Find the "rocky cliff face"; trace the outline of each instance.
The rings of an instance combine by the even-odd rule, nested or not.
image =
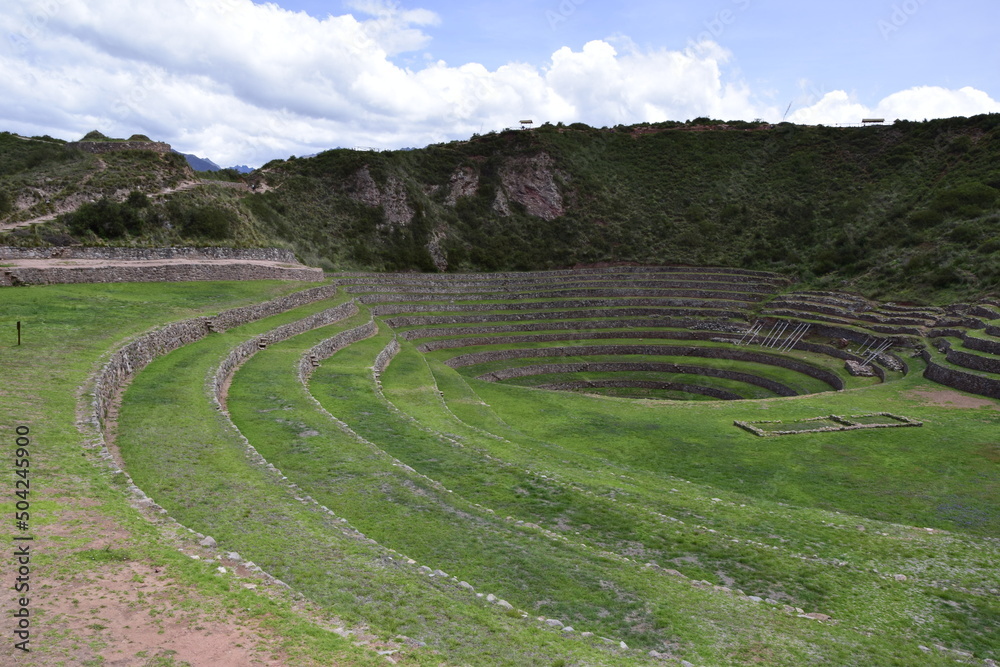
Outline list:
[[[565,210],[563,199],[556,181],[556,172],[553,159],[545,152],[531,157],[517,157],[509,159],[500,172],[502,187],[507,199],[523,205],[529,214],[548,220],[552,220],[564,214]],[[499,195],[493,209],[503,214],[509,214],[509,208]]]
[[[449,181],[448,188],[448,194],[446,198],[445,203],[450,206],[454,206],[461,197],[473,196],[477,193],[479,185],[479,178],[478,174],[472,167],[464,166],[456,170],[452,175]]]
[[[415,212],[408,201],[405,185],[398,177],[393,176],[389,178],[384,188],[379,188],[366,165],[352,176],[345,185],[346,194],[352,199],[369,206],[382,206],[387,227],[400,226],[406,226],[412,222]]]

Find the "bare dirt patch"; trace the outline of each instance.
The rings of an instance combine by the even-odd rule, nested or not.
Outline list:
[[[981,398],[965,394],[958,391],[946,389],[938,390],[913,390],[906,393],[905,397],[920,401],[926,404],[941,407],[968,408],[991,408],[995,410],[1000,410],[1000,403],[994,400],[986,398]]]

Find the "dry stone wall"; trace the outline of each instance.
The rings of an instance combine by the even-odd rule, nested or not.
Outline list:
[[[159,282],[273,280],[313,282],[323,281],[324,277],[321,269],[308,267],[294,268],[277,267],[251,264],[185,264],[176,265],[88,267],[12,268],[0,270],[0,286],[15,286],[88,283]]]
[[[0,247],[0,259],[71,259],[128,261],[151,260],[186,259],[242,260],[285,262],[295,264],[299,262],[290,250],[275,248],[257,248],[243,249],[220,247],[172,247],[150,248],[100,247],[80,247],[72,246],[37,248]]]
[[[1000,380],[981,376],[954,368],[946,367],[934,361],[930,353],[925,351],[921,354],[927,363],[924,377],[932,381],[963,391],[993,398],[1000,399]]]
[[[402,302],[410,303],[425,301],[444,302],[446,297],[448,301],[494,301],[500,299],[524,300],[533,299],[577,299],[581,298],[602,299],[629,299],[629,303],[640,305],[651,305],[642,302],[648,301],[690,299],[707,300],[711,303],[738,304],[743,307],[760,300],[763,296],[749,293],[719,292],[706,290],[656,289],[633,289],[629,288],[613,289],[595,288],[591,289],[574,289],[528,292],[513,292],[494,289],[486,292],[462,293],[412,293],[391,291],[383,293],[365,293],[359,298],[366,304]],[[690,301],[683,301],[682,304],[689,305]],[[358,290],[347,290],[354,294]]]
[[[560,301],[519,303],[515,302],[455,304],[442,302],[426,304],[401,303],[374,306],[373,311],[376,316],[388,316],[424,312],[487,312],[595,308],[607,307],[614,305],[635,308],[739,309],[745,307],[746,303],[735,301],[704,299],[660,298],[635,298],[610,304],[604,299],[585,299]],[[361,303],[368,304],[375,300],[371,295],[358,297]]]
[[[537,364],[507,368],[480,375],[477,379],[494,382],[536,375],[561,374],[587,372],[650,372],[679,374],[721,378],[740,382],[765,388],[779,396],[789,397],[798,395],[795,391],[781,383],[755,375],[728,370],[678,364],[654,362],[577,362],[561,364]]]
[[[580,381],[537,385],[535,388],[560,391],[595,388],[634,388],[675,391],[708,396],[722,400],[739,400],[744,398],[738,394],[718,388],[682,383],[633,380],[596,380],[592,381]]]
[[[235,372],[244,362],[269,344],[279,342],[319,327],[329,325],[357,314],[359,310],[356,303],[352,301],[277,328],[259,337],[246,341],[234,348],[218,368],[213,379],[213,385],[217,402],[221,407],[225,408],[224,390]]]
[[[83,142],[70,142],[66,144],[66,148],[80,150],[87,153],[100,154],[132,150],[146,150],[161,153],[169,153],[173,150],[170,145],[164,142],[140,141],[85,141]]]
[[[639,319],[635,320],[550,322],[476,327],[468,326],[408,330],[399,334],[406,340],[462,335],[491,335],[548,330],[561,330],[584,331],[592,329],[668,328],[687,329],[702,327],[707,329],[706,335],[715,335],[719,332],[728,331],[736,325],[730,321],[707,322],[702,320],[678,319],[655,320],[651,319]],[[594,334],[585,334],[588,338]]]
[[[313,361],[319,362],[332,356],[338,351],[352,344],[373,336],[377,333],[378,328],[374,321],[369,322],[353,329],[343,332],[323,341],[309,350],[301,357],[299,365],[299,378],[305,384],[314,369]]]
[[[395,317],[387,320],[387,324],[394,328],[414,326],[462,324],[471,324],[541,320],[576,320],[606,318],[614,318],[620,320],[634,320],[638,318],[647,318],[671,316],[682,317],[728,318],[737,319],[744,317],[744,313],[737,311],[706,309],[642,308],[606,308],[587,310],[551,311],[499,314],[463,315],[419,315]],[[376,315],[381,315],[381,306],[371,307]]]
[[[188,344],[203,338],[213,331],[221,331],[328,297],[330,289],[337,289],[329,286],[304,291],[257,305],[226,311],[215,317],[199,317],[170,324],[138,337],[113,353],[98,375],[94,388],[93,419],[97,427],[102,428],[114,408],[119,393],[138,372],[156,358]]]
[[[843,380],[833,372],[822,369],[788,358],[746,350],[722,348],[692,347],[661,345],[653,346],[605,345],[603,346],[579,346],[491,351],[471,353],[454,357],[445,362],[448,366],[455,368],[476,364],[530,358],[565,356],[600,356],[623,355],[662,356],[682,356],[743,361],[781,367],[809,376],[824,382],[836,390],[841,390],[845,387]]]
[[[963,343],[967,348],[987,353],[1000,355],[1000,340],[994,340],[971,336],[966,333],[962,334]]]

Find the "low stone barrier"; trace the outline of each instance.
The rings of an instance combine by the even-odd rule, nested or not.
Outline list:
[[[299,320],[276,328],[260,336],[242,343],[234,348],[218,367],[213,378],[213,385],[218,405],[225,409],[224,389],[238,368],[247,360],[269,344],[279,342],[313,329],[332,324],[357,314],[359,310],[356,303],[351,301]]]
[[[570,390],[594,388],[635,388],[661,390],[676,391],[692,394],[704,395],[722,400],[740,400],[744,398],[738,394],[718,388],[681,383],[634,380],[595,380],[536,385],[535,389],[540,389],[564,391]]]
[[[322,269],[308,267],[294,268],[268,266],[252,264],[188,264],[182,265],[84,267],[60,267],[36,268],[16,267],[0,270],[0,285],[11,286],[89,283],[160,282],[272,280],[318,282],[324,279]]]
[[[946,358],[950,363],[981,372],[997,374],[1000,373],[1000,359],[995,359],[965,352],[952,348],[946,352]]]
[[[963,332],[961,335],[965,347],[975,350],[992,354],[996,354],[1000,355],[1000,340],[994,340],[975,337]]]
[[[317,363],[331,357],[337,352],[352,344],[373,336],[377,333],[378,328],[374,321],[370,321],[352,329],[338,334],[321,342],[302,355],[299,364],[299,379],[305,384],[315,368],[313,361]]]
[[[926,379],[963,391],[993,398],[1000,399],[1000,380],[981,376],[970,372],[965,372],[959,369],[946,367],[934,361],[932,355],[926,350],[921,354],[928,365],[923,373]]]
[[[574,341],[582,339],[596,340],[601,339],[651,339],[674,340],[700,340],[707,341],[718,335],[717,332],[664,331],[640,331],[628,330],[611,332],[595,332],[587,334],[574,333],[558,334],[529,334],[518,336],[487,336],[475,338],[449,339],[431,341],[419,344],[416,349],[421,352],[430,352],[438,350],[480,346],[517,344],[521,343]]]
[[[779,396],[787,397],[799,395],[795,391],[783,384],[766,378],[742,372],[696,366],[656,362],[577,362],[561,364],[538,364],[507,368],[480,375],[477,379],[494,382],[536,375],[559,374],[587,372],[648,372],[669,373],[721,378],[740,382],[765,388]]]
[[[746,328],[746,322],[723,321],[707,322],[702,320],[678,319],[655,320],[651,319],[630,320],[549,322],[490,326],[465,326],[425,329],[413,329],[398,334],[406,340],[461,335],[496,335],[500,334],[549,330],[562,330],[585,331],[593,329],[671,328],[682,329],[702,328],[714,335],[721,333],[742,333]]]
[[[808,419],[793,423],[803,423],[829,421],[839,424],[839,426],[821,427],[802,429],[778,430],[768,430],[757,428],[756,424],[782,424],[782,420],[734,421],[734,425],[740,428],[760,437],[768,437],[809,433],[854,431],[853,430],[877,429],[907,427],[921,427],[924,423],[907,417],[883,412],[860,415],[853,415],[849,418],[833,415]],[[866,424],[855,422],[850,420],[871,417],[885,417],[894,421],[888,423]]]
[[[379,352],[373,364],[373,369],[376,379],[388,366],[399,351],[400,346],[397,340],[393,338],[382,351]]]
[[[108,417],[115,405],[120,391],[138,372],[156,358],[205,337],[212,331],[220,331],[263,318],[269,315],[289,310],[300,305],[325,298],[331,288],[335,294],[336,287],[328,286],[304,291],[259,304],[225,311],[214,317],[198,317],[170,324],[140,336],[114,352],[102,368],[95,382],[92,418],[98,428],[103,429]]]
[[[0,245],[0,259],[71,259],[128,261],[151,260],[186,259],[245,260],[282,262],[299,264],[292,251],[278,248],[255,248],[243,249],[223,247],[172,247],[150,248],[67,246],[57,247],[31,248],[5,247]]]
[[[449,304],[453,301],[518,301],[536,299],[576,299],[585,298],[606,300],[616,300],[627,299],[629,303],[636,302],[685,299],[709,300],[710,302],[739,303],[745,307],[762,299],[764,295],[730,292],[719,292],[708,290],[636,289],[629,288],[615,289],[594,288],[596,289],[576,289],[521,292],[513,292],[499,289],[487,292],[465,293],[411,293],[392,291],[381,293],[363,293],[359,298],[364,304],[371,304],[401,302],[409,303],[430,301]],[[347,290],[355,294],[357,290]],[[639,305],[657,305],[642,303]],[[589,304],[594,301],[585,301]]]
[[[660,356],[683,356],[740,361],[758,363],[785,368],[818,379],[836,390],[844,389],[844,382],[837,374],[789,358],[747,350],[712,347],[690,347],[663,345],[651,346],[610,345],[601,346],[577,346],[490,351],[470,353],[457,356],[445,361],[446,365],[455,368],[489,362],[531,358],[565,356],[602,356],[625,355]]]
[[[634,320],[638,318],[667,317],[702,317],[717,320],[721,318],[738,319],[745,319],[745,313],[738,311],[732,311],[708,309],[654,308],[607,308],[601,309],[558,311],[547,311],[524,313],[506,313],[471,315],[423,315],[399,316],[386,320],[389,326],[395,328],[414,326],[464,324],[476,324],[498,322],[511,322],[541,320],[589,320],[601,318],[627,320]],[[380,306],[375,306],[372,310],[378,310]]]
[[[548,293],[568,289],[614,290],[619,289],[702,290],[709,290],[715,293],[731,293],[757,295],[771,295],[776,289],[768,284],[743,283],[707,280],[699,281],[655,280],[619,280],[613,277],[593,280],[578,280],[562,278],[551,278],[526,281],[467,281],[442,283],[429,277],[422,280],[413,279],[386,284],[355,283],[344,280],[339,281],[348,293],[356,294],[397,292],[406,294],[417,293],[449,295],[466,292],[484,292],[488,294],[522,294],[531,290],[544,290]]]
[[[376,284],[389,284],[401,276],[408,277],[425,275],[438,281],[485,280],[524,280],[538,278],[576,276],[584,277],[614,275],[640,276],[660,274],[667,275],[688,274],[698,279],[708,276],[724,276],[727,281],[737,282],[748,281],[768,281],[783,285],[792,284],[792,280],[785,276],[771,272],[715,267],[695,267],[673,266],[651,267],[622,266],[614,267],[523,272],[504,272],[473,274],[385,274],[369,272],[343,272],[335,274],[335,278],[352,279],[356,285],[358,279],[369,280]]]
[[[741,309],[746,305],[739,302],[706,299],[658,298],[635,298],[616,300],[611,303],[605,299],[588,299],[524,303],[514,302],[455,304],[442,302],[426,304],[418,304],[404,303],[372,306],[372,311],[375,316],[390,316],[404,314],[426,312],[498,312],[534,310],[541,311],[560,309],[580,309],[608,307],[634,308]],[[368,297],[362,295],[358,300],[365,305],[369,303]]]

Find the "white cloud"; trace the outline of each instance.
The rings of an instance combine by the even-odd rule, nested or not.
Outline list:
[[[890,122],[897,119],[918,120],[974,115],[1000,112],[1000,104],[986,93],[967,86],[956,91],[939,87],[921,86],[898,92],[884,98],[873,108],[862,104],[844,91],[834,91],[827,93],[813,105],[797,110],[788,117],[789,122],[808,124],[858,124],[864,118],[874,117],[883,118]]]
[[[453,67],[439,61],[412,70],[394,63],[392,56],[425,48],[429,39],[422,29],[441,21],[434,12],[404,8],[388,0],[353,0],[350,6],[358,15],[316,17],[246,0],[40,0],[38,6],[25,3],[0,15],[0,33],[14,37],[0,47],[0,129],[75,138],[94,128],[122,137],[139,131],[224,164],[259,164],[276,157],[310,153],[336,146],[418,146],[511,126],[522,118],[603,125],[709,116],[726,119],[781,116],[778,110],[759,103],[748,87],[726,69],[732,54],[709,40],[678,51],[639,48],[624,38],[590,41],[578,50],[559,48],[543,67],[515,62],[490,70],[476,62]],[[912,89],[883,99],[887,118],[914,108],[913,117],[977,113],[998,106],[987,95],[975,90]],[[839,91],[792,116],[798,122],[853,122],[868,109]]]

